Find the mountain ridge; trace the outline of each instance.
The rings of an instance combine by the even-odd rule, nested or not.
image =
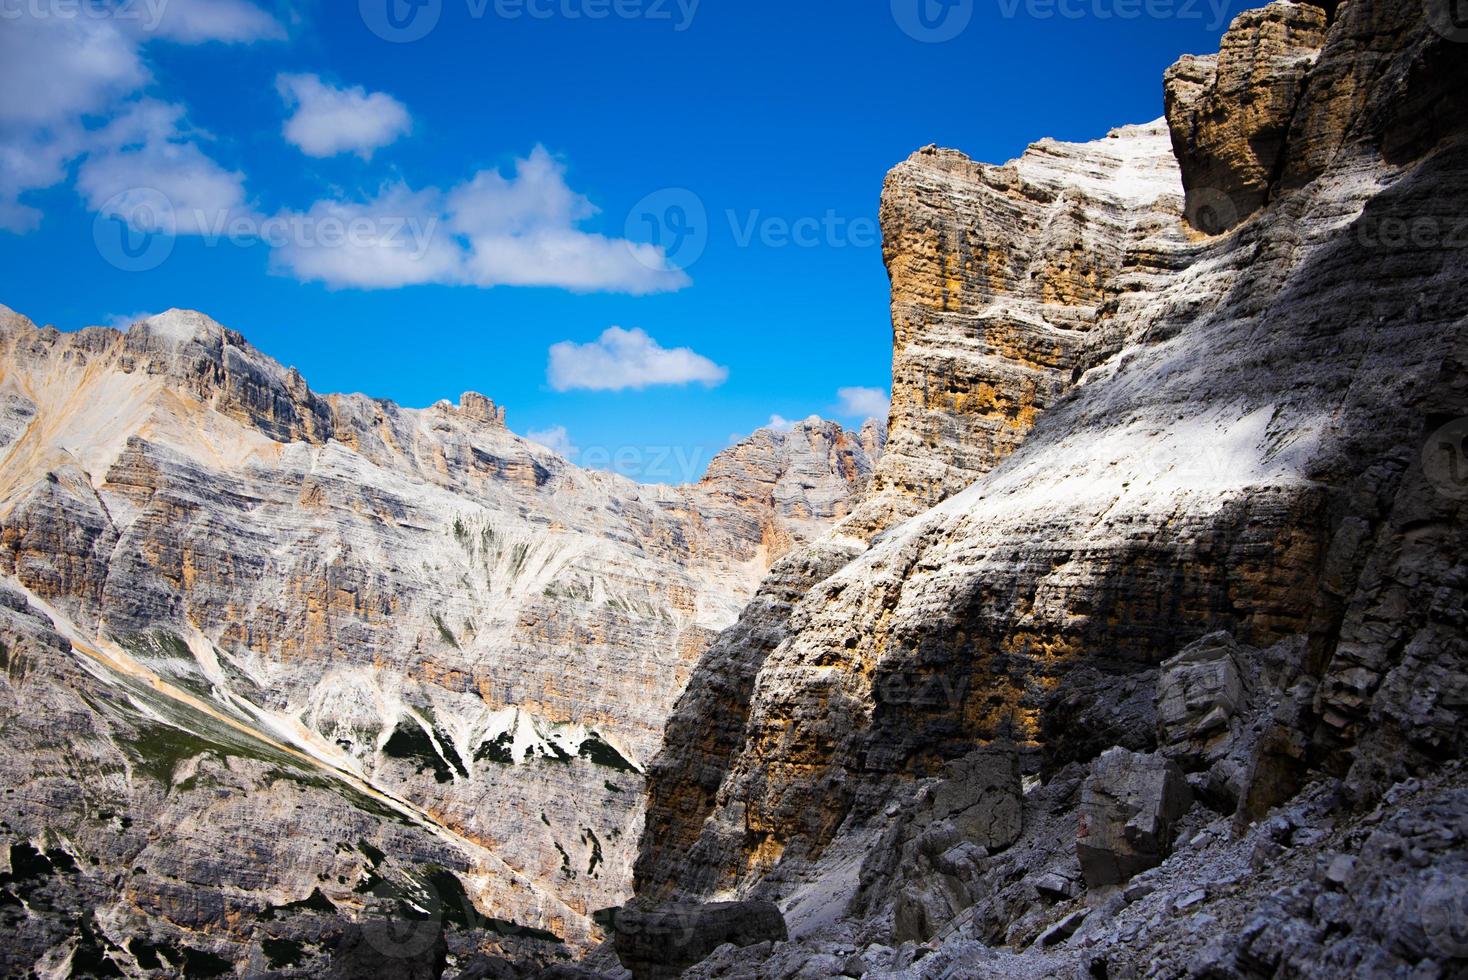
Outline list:
[[[317,808],[336,809],[362,792],[393,802],[364,828],[377,851],[354,850],[363,866],[327,877],[328,902],[350,902],[355,874],[382,877],[365,853],[394,854],[389,823],[402,817],[420,828],[408,855],[431,856],[467,886],[478,914],[517,924],[583,947],[595,935],[589,914],[616,904],[639,822],[643,762],[654,753],[662,717],[693,658],[730,621],[774,555],[805,540],[847,509],[847,500],[870,477],[872,443],[829,422],[811,421],[730,450],[714,479],[676,488],[585,470],[509,432],[499,407],[474,393],[420,410],[358,395],[317,395],[299,374],[255,349],[240,335],[195,312],[176,311],[134,325],[63,333],[13,315],[0,316],[0,569],[11,595],[7,631],[35,639],[15,645],[6,716],[26,729],[7,785],[38,781],[68,752],[25,705],[90,712],[88,750],[119,774],[102,809],[125,813],[141,828],[208,785],[244,781],[256,801],[223,818],[219,833],[257,833],[284,788],[272,774],[284,765]],[[246,848],[227,859],[228,875],[200,864],[192,849],[205,827],[191,820],[160,832],[177,845],[102,904],[143,904],[200,927],[214,920],[169,887],[170,875],[260,880]],[[261,894],[247,888],[230,898],[246,923],[272,904],[306,901],[314,844],[282,835],[280,846],[301,852]],[[113,862],[124,853],[80,812],[61,818],[72,845]],[[137,746],[194,739],[202,750],[150,769]],[[9,814],[10,824],[37,841],[59,830],[29,805]],[[263,754],[275,768],[237,774],[220,763]],[[68,646],[84,668],[80,676],[56,658]],[[222,936],[209,955],[250,948]]]

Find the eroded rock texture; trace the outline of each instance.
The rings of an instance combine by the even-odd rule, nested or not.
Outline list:
[[[748,598],[770,563],[846,514],[872,473],[877,439],[813,418],[784,433],[763,431],[720,456],[700,485],[642,487],[610,474],[580,469],[506,429],[504,410],[477,393],[415,411],[360,396],[325,396],[205,315],[175,310],[119,331],[57,332],[0,308],[0,570],[20,606],[50,620],[56,640],[41,659],[17,657],[0,683],[7,736],[5,830],[10,846],[63,847],[91,882],[95,941],[129,969],[157,957],[129,952],[132,939],[243,964],[275,951],[309,975],[343,941],[354,963],[370,952],[361,939],[332,934],[326,907],[351,920],[376,888],[463,891],[478,932],[568,956],[595,940],[590,912],[625,900],[642,817],[643,769],[660,744],[664,721],[695,662]],[[16,968],[64,956],[82,925],[11,932]],[[314,901],[320,935],[268,935],[270,908]],[[47,731],[59,713],[75,720],[65,730],[90,733],[74,751]]]
[[[1468,518],[1461,419],[1468,414],[1468,249],[1450,233],[1468,212],[1468,115],[1428,108],[1461,105],[1468,58],[1406,0],[1363,0],[1342,7],[1327,31],[1323,12],[1282,3],[1238,18],[1218,58],[1187,61],[1169,75],[1170,126],[1181,172],[1161,160],[1162,126],[1136,127],[1080,148],[1041,144],[1010,168],[983,168],[950,151],[924,150],[889,178],[883,214],[894,287],[894,404],[889,443],[870,498],[827,541],[860,552],[780,610],[780,629],[745,640],[769,610],[756,608],[694,673],[655,768],[638,887],[664,894],[778,896],[791,922],[792,942],[761,953],[716,955],[689,975],[791,976],[863,958],[866,970],[916,976],[1147,975],[1149,958],[1212,976],[1335,975],[1357,968],[1456,972],[1468,949],[1421,939],[1420,910],[1401,908],[1405,940],[1385,945],[1369,899],[1294,898],[1288,936],[1271,931],[1269,889],[1242,884],[1265,817],[1283,804],[1315,827],[1286,841],[1306,865],[1329,833],[1368,826],[1364,814],[1395,782],[1424,778],[1449,799],[1463,745]],[[1031,793],[1023,838],[1001,854],[981,857],[935,835],[924,881],[878,895],[854,870],[905,812],[901,803],[978,745],[1015,738],[1045,786]],[[1124,744],[1169,772],[1159,799],[1180,854],[1159,843],[1141,864],[1081,878],[1075,838],[1086,782],[1106,746]],[[1248,192],[1237,219],[1202,236],[1184,217],[1183,198],[1209,181]],[[654,839],[672,800],[698,803],[676,850]],[[1382,902],[1401,902],[1415,871],[1377,861]],[[739,664],[740,697],[720,696],[714,668]],[[1025,178],[1026,160],[1053,168],[1053,196]],[[1442,802],[1430,826],[1456,825],[1458,804]],[[694,737],[713,709],[721,716],[717,741]],[[1000,350],[995,324],[1024,343]],[[1233,678],[1218,649],[1241,659]]]
[[[1179,822],[1191,807],[1192,794],[1178,765],[1160,756],[1139,754],[1113,747],[1097,759],[1082,789],[1077,851],[1082,873],[1090,888],[1123,884],[1140,872],[1159,865],[1170,854]]]
[[[892,516],[907,517],[964,488],[1010,454],[1071,381],[1103,307],[1147,278],[1153,254],[1164,248],[1153,236],[1175,234],[1177,171],[1164,125],[1156,124],[1121,128],[1096,143],[1071,144],[1046,139],[1004,167],[975,163],[956,151],[927,147],[893,170],[884,187],[881,212],[885,258],[891,280],[894,333],[893,396],[887,452],[878,468],[875,492],[852,527],[887,524]]]
[[[1228,230],[1264,206],[1286,163],[1286,139],[1302,93],[1304,81],[1325,41],[1326,13],[1321,6],[1280,1],[1261,9],[1248,11],[1236,18],[1223,38],[1218,55],[1185,57],[1167,71],[1164,86],[1167,118],[1187,190],[1185,215],[1192,226],[1211,235]]]
[[[789,936],[779,909],[772,902],[756,901],[683,906],[668,905],[645,909],[629,908],[616,911],[614,925],[616,953],[623,966],[630,970],[634,980],[676,980],[683,970],[705,959],[718,948],[726,944],[741,947],[786,940]]]

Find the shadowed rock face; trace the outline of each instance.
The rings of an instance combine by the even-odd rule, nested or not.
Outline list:
[[[1089,888],[1123,884],[1138,873],[1160,864],[1171,852],[1178,824],[1192,805],[1191,792],[1180,768],[1165,758],[1113,748],[1098,758],[1082,790],[1077,848],[1080,867]]]
[[[1211,235],[1230,230],[1262,207],[1280,178],[1286,159],[1286,140],[1307,75],[1325,42],[1326,12],[1322,7],[1282,1],[1238,15],[1224,36],[1218,55],[1183,58],[1168,70],[1164,84],[1166,114],[1187,192],[1185,214],[1192,227]]]
[[[617,910],[612,927],[616,953],[622,965],[631,971],[634,980],[676,980],[683,970],[703,960],[717,948],[727,943],[739,947],[786,940],[788,933],[778,907],[769,902],[733,902],[702,905],[668,905],[649,908],[629,908]]]
[[[1457,912],[1468,889],[1468,736],[1467,256],[1461,226],[1468,209],[1468,61],[1411,0],[1354,0],[1326,30],[1313,10],[1278,4],[1236,20],[1217,58],[1186,60],[1168,75],[1169,123],[1127,127],[1091,144],[1042,143],[1002,168],[930,148],[894,170],[882,202],[895,320],[891,443],[815,421],[731,447],[696,487],[650,488],[579,469],[509,433],[501,409],[476,394],[416,412],[357,396],[323,396],[207,317],[174,311],[131,329],[61,335],[0,310],[0,719],[6,738],[0,973],[97,966],[318,976],[392,956],[409,974],[455,961],[551,963],[592,942],[591,910],[621,903],[633,865],[645,899],[779,901],[789,940],[718,946],[706,930],[687,976],[986,975],[1452,975],[1468,968]],[[1243,195],[1237,220],[1199,231],[1194,201],[1215,183]],[[685,965],[665,944],[638,961],[653,971]]]
[[[1327,31],[1321,11],[1279,5],[1238,18],[1219,58],[1185,64],[1169,75],[1171,135],[1182,171],[1155,161],[1161,127],[1137,127],[1080,147],[1041,144],[1006,169],[973,164],[951,151],[925,150],[893,171],[882,207],[894,290],[894,389],[890,439],[869,498],[811,554],[838,555],[839,571],[784,591],[778,611],[756,605],[694,673],[655,765],[637,886],[651,894],[780,896],[796,940],[754,975],[782,976],[849,951],[857,936],[912,934],[895,898],[858,902],[853,857],[884,839],[904,801],[977,745],[1015,737],[1054,788],[1010,856],[932,866],[928,894],[975,896],[934,938],[1027,946],[1038,938],[1067,949],[1105,932],[1117,909],[1061,923],[1077,868],[1074,831],[1086,769],[1108,744],[1107,725],[1134,718],[1141,730],[1110,734],[1109,745],[1156,746],[1158,665],[1219,630],[1245,658],[1273,657],[1246,708],[1232,705],[1227,678],[1205,684],[1220,716],[1191,716],[1186,692],[1162,690],[1164,739],[1193,766],[1203,802],[1185,815],[1191,829],[1219,821],[1218,840],[1280,805],[1314,781],[1312,818],[1332,799],[1370,805],[1390,785],[1462,754],[1468,675],[1463,618],[1468,522],[1460,479],[1468,373],[1468,251],[1446,235],[1468,211],[1468,117],[1425,110],[1435,99],[1457,106],[1467,59],[1406,0],[1346,4]],[[1257,197],[1221,235],[1202,235],[1184,219],[1182,202],[1204,165]],[[1147,920],[1121,938],[1111,966],[1142,965],[1176,935]],[[1214,896],[1170,861],[1159,871],[1174,907],[1190,908]],[[1092,264],[1060,263],[1057,228],[1079,228]],[[994,323],[1023,330],[1025,352],[1047,349],[1047,361],[997,350]],[[1340,966],[1317,941],[1287,955],[1324,976]],[[1025,160],[1049,160],[1061,191],[1046,195],[1025,177]],[[999,963],[994,975],[1045,975],[1042,963]],[[894,952],[883,967],[943,976],[937,956],[931,972]],[[705,976],[750,965],[734,955],[710,959]],[[680,827],[677,847],[664,846],[652,828]],[[735,664],[737,692],[712,675]],[[1372,913],[1363,905],[1349,919],[1365,932]],[[1248,862],[1219,843],[1220,863]],[[1185,839],[1193,859],[1213,845]],[[1056,968],[1087,964],[1062,952]],[[1183,961],[1201,938],[1165,958]],[[1116,898],[1141,902],[1151,885]],[[1077,707],[1085,695],[1116,702]]]
[[[743,605],[772,561],[845,515],[872,473],[880,439],[813,418],[782,434],[763,430],[720,455],[701,484],[651,487],[578,467],[507,430],[504,409],[474,392],[418,411],[355,395],[316,395],[302,378],[201,314],[175,310],[120,331],[56,332],[0,308],[0,574],[20,605],[49,620],[64,652],[0,679],[9,744],[5,786],[52,785],[60,797],[8,798],[2,817],[17,842],[63,834],[117,880],[91,897],[120,960],[137,929],[208,931],[207,952],[237,964],[261,955],[259,920],[268,907],[306,901],[315,888],[338,909],[356,909],[379,876],[358,840],[386,854],[396,883],[449,869],[479,917],[555,936],[571,951],[593,940],[589,912],[625,900],[642,816],[643,770],[660,743],[664,721],[695,662]],[[46,730],[54,710],[85,718],[90,758],[76,763]],[[146,860],[133,848],[98,844],[122,818],[153,842]],[[26,969],[65,938],[39,932],[15,949]],[[58,784],[64,775],[98,786],[102,799],[80,809]],[[336,940],[328,935],[279,939],[306,943],[303,971]],[[340,827],[317,856],[302,842],[315,825]],[[259,837],[273,843],[215,853],[206,840]],[[344,819],[363,795],[381,794],[383,811]],[[409,852],[391,825],[401,818],[416,829]],[[275,768],[284,758],[305,767],[282,785]],[[117,911],[135,904],[149,911],[147,923]],[[279,807],[301,811],[282,825]]]

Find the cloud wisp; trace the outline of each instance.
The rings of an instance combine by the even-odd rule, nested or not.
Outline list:
[[[881,420],[886,419],[890,410],[890,397],[885,389],[871,387],[843,387],[838,390],[838,414],[850,417],[875,418]]]
[[[0,231],[27,233],[40,225],[43,213],[25,197],[75,177],[74,188],[96,217],[98,245],[113,264],[140,271],[155,268],[172,252],[164,237],[191,235],[243,244],[266,243],[272,272],[336,289],[389,289],[417,285],[538,287],[642,295],[680,290],[692,282],[660,246],[602,234],[587,225],[599,209],[567,184],[564,164],[538,145],[508,173],[484,169],[456,186],[417,188],[399,179],[362,194],[341,193],[267,215],[256,210],[243,173],[217,161],[210,151],[215,137],[188,124],[184,105],[156,97],[147,51],[154,44],[248,43],[284,39],[288,33],[275,18],[248,0],[170,0],[165,4],[118,5],[116,16],[54,16],[29,4],[0,33],[0,154]],[[293,112],[284,125],[285,138],[314,158],[354,153],[366,159],[412,130],[412,120],[405,106],[387,94],[331,84],[315,74],[282,73],[276,85]],[[115,237],[128,241],[119,259],[108,243]]]
[[[676,386],[697,383],[714,388],[728,379],[729,370],[688,348],[665,348],[643,330],[610,327],[595,341],[583,344],[566,341],[550,347],[547,379],[551,387],[558,392],[577,390],[600,391],[639,390],[654,386]]]
[[[369,93],[361,86],[339,87],[326,83],[318,75],[281,73],[277,78],[277,89],[292,113],[282,130],[286,140],[310,157],[324,158],[353,152],[364,160],[370,160],[375,151],[389,145],[412,130],[412,121],[407,109],[401,102],[382,92]]]
[[[553,426],[547,429],[527,432],[524,437],[532,442],[539,444],[549,449],[567,459],[575,459],[581,451],[574,444],[565,426]]]
[[[92,134],[90,151],[78,169],[75,186],[89,208],[98,214],[137,222],[144,198],[166,201],[168,207],[147,209],[151,218],[161,222],[161,227],[150,229],[171,235],[202,235],[226,221],[250,217],[242,173],[225,169],[205,153],[199,144],[209,137],[186,127],[183,106],[145,99],[131,104],[109,124]]]

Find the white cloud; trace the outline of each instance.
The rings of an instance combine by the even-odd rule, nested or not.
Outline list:
[[[92,211],[131,219],[137,203],[145,197],[167,202],[165,213],[148,212],[161,223],[157,229],[172,234],[204,234],[223,231],[232,218],[251,216],[245,204],[244,174],[226,170],[203,152],[194,140],[196,134],[184,128],[182,107],[144,99],[131,105],[119,116],[92,136],[93,148],[77,171],[76,187]]]
[[[547,448],[568,459],[574,459],[580,452],[579,448],[574,445],[565,427],[561,426],[555,426],[545,430],[533,431],[526,433],[526,438]]]
[[[196,44],[214,41],[226,43],[247,43],[263,40],[282,40],[286,38],[286,30],[272,15],[244,0],[151,0],[136,0],[135,7],[157,9],[156,15],[144,14],[145,28],[160,37],[186,44]],[[155,26],[149,27],[146,22],[150,16]]]
[[[566,184],[564,167],[544,147],[536,146],[529,157],[516,161],[514,177],[508,179],[494,171],[483,171],[448,194],[449,227],[468,243],[463,279],[477,285],[555,286],[581,292],[606,291],[642,294],[678,290],[689,284],[688,276],[670,263],[661,248],[582,231],[577,225],[598,213],[594,204]]]
[[[839,407],[839,415],[886,419],[890,409],[890,399],[885,389],[866,387],[846,387],[838,389]]]
[[[190,44],[212,41],[239,42],[284,37],[284,31],[272,16],[243,0],[144,0],[110,8],[108,16],[97,16],[97,5],[83,5],[67,14],[60,5],[15,4],[4,19],[0,37],[0,155],[0,230],[25,232],[39,225],[41,212],[20,200],[26,193],[51,187],[65,180],[69,164],[97,148],[100,130],[88,124],[132,110],[130,101],[154,81],[144,57],[144,49],[154,39]]]
[[[140,58],[138,35],[116,20],[85,17],[67,18],[35,15],[28,7],[21,7],[15,16],[5,16],[0,37],[0,88],[7,94],[0,101],[0,123],[48,126],[105,109],[111,100],[137,90],[152,77]]]
[[[411,119],[405,106],[387,94],[379,92],[369,93],[362,87],[339,88],[329,85],[313,74],[280,74],[277,79],[277,88],[288,107],[295,110],[283,130],[285,138],[308,156],[322,158],[350,151],[368,160],[376,150],[388,145],[411,130]]]
[[[442,193],[434,191],[415,192],[401,184],[385,186],[376,198],[362,204],[320,200],[304,213],[284,213],[273,219],[282,237],[270,236],[272,271],[306,281],[320,281],[332,288],[382,289],[433,283],[461,283],[464,249],[442,226]]]
[[[579,224],[596,213],[596,207],[565,184],[564,167],[540,146],[517,163],[512,178],[487,170],[446,192],[435,189],[416,191],[402,184],[385,187],[375,197],[361,202],[319,201],[304,213],[281,216],[311,223],[328,216],[400,231],[329,248],[309,248],[293,243],[277,251],[272,260],[276,271],[333,287],[392,288],[415,284],[471,285],[486,288],[501,285],[558,287],[583,292],[603,291],[642,294],[678,290],[689,284],[688,276],[669,263],[662,248],[610,238],[580,229]]]
[[[626,330],[611,326],[596,341],[582,345],[567,341],[551,346],[548,377],[551,387],[558,391],[574,390],[615,391],[644,388],[656,385],[682,385],[698,382],[710,387],[720,384],[728,378],[728,370],[688,348],[666,349],[641,329]]]
[[[139,0],[133,17],[57,16],[37,5],[21,4],[0,27],[0,231],[27,232],[41,224],[42,212],[24,199],[27,194],[60,184],[74,168],[76,189],[90,208],[143,227],[177,233],[262,238],[272,246],[272,269],[334,288],[395,288],[414,284],[535,286],[641,295],[682,289],[691,282],[659,246],[613,238],[582,227],[598,209],[566,183],[564,166],[539,146],[508,177],[489,169],[448,190],[391,184],[364,198],[327,199],[265,219],[248,206],[244,175],[218,163],[207,150],[210,137],[185,125],[185,107],[145,96],[154,80],[145,56],[151,44],[245,43],[287,36],[278,20],[248,0]],[[287,134],[309,153],[356,151],[367,156],[411,126],[405,109],[385,94],[329,87],[314,76],[283,76],[282,85],[298,105]],[[234,225],[242,217],[250,222],[241,232]]]
[[[772,414],[766,427],[778,432],[789,432],[797,425],[796,421],[786,419],[782,416],[777,414]]]

